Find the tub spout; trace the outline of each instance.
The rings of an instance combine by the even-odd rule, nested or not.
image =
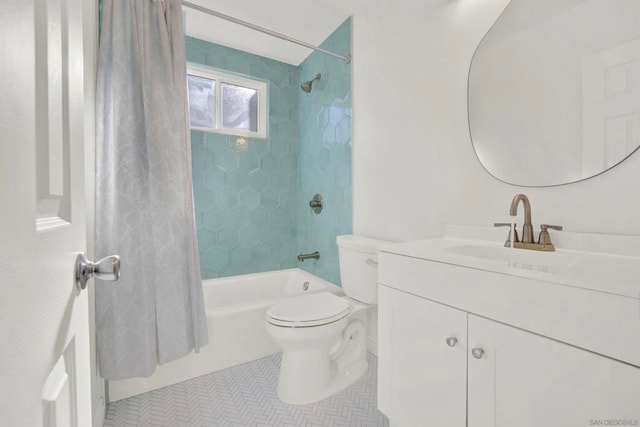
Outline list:
[[[317,251],[314,252],[309,254],[302,254],[302,253],[297,256],[298,261],[300,262],[304,262],[304,260],[309,259],[319,259],[320,257],[320,253]]]

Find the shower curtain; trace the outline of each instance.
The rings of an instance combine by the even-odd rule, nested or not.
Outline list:
[[[98,357],[101,375],[109,380],[151,375],[157,365],[177,359],[208,342],[198,258],[193,205],[190,144],[187,124],[186,69],[181,0],[103,0],[98,66],[96,134],[96,247],[97,257],[119,254],[121,258],[121,279],[116,283],[102,282],[96,284],[96,324]]]

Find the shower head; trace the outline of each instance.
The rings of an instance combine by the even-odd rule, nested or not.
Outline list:
[[[319,72],[312,80],[308,81],[305,82],[301,84],[301,88],[304,92],[309,93],[310,93],[312,89],[312,85],[314,81],[318,80],[318,82],[321,78],[321,74]]]

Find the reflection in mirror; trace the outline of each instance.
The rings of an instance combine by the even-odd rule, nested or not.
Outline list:
[[[640,146],[640,0],[512,0],[481,42],[472,60],[468,90],[469,126],[474,149],[483,166],[496,178],[515,185],[538,186],[559,185],[592,177],[616,165]]]

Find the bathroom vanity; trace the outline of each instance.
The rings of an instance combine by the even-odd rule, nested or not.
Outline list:
[[[504,247],[504,232],[482,228],[447,227],[447,237],[385,246],[381,249],[379,271],[379,409],[389,417],[392,426],[553,426],[640,425],[640,238],[558,232],[552,234],[557,251],[546,253]]]

